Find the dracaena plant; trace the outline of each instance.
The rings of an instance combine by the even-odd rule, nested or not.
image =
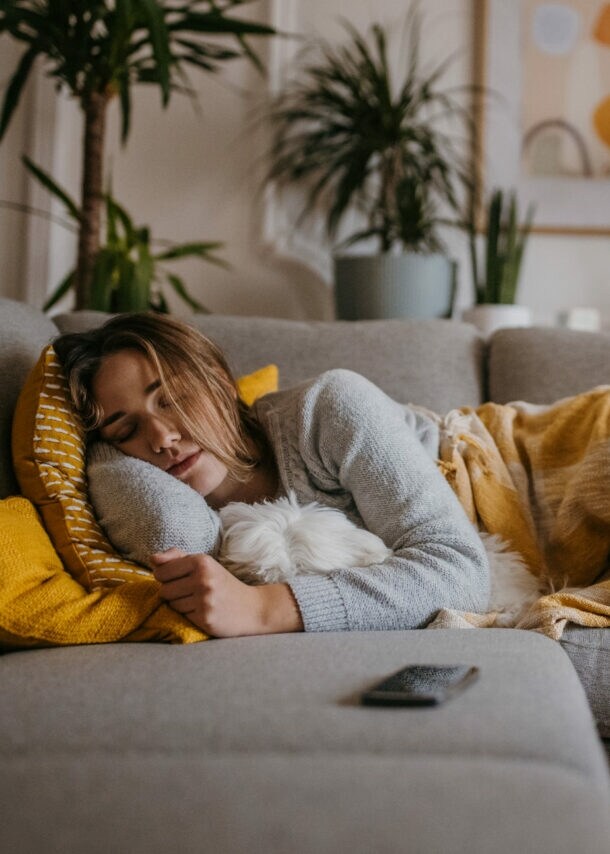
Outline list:
[[[302,217],[322,208],[328,237],[334,241],[349,210],[357,209],[365,218],[365,227],[348,236],[343,246],[374,237],[383,253],[395,248],[431,253],[442,248],[438,227],[461,207],[460,190],[468,188],[471,174],[463,148],[472,122],[466,95],[471,94],[471,87],[442,88],[441,79],[451,59],[425,72],[420,57],[422,19],[418,2],[409,7],[406,24],[407,44],[404,62],[392,70],[387,31],[376,23],[364,35],[346,23],[347,40],[337,45],[324,43],[300,62],[298,71],[272,105],[269,113],[273,136],[270,152],[269,180],[279,185],[301,185],[305,190]],[[449,134],[446,119],[458,122]]]
[[[175,243],[165,240],[153,240],[148,227],[136,225],[126,210],[108,190],[104,195],[102,240],[93,261],[90,295],[87,307],[93,310],[112,312],[151,310],[169,312],[165,291],[169,288],[195,311],[207,313],[207,309],[189,293],[182,278],[173,271],[173,263],[190,256],[224,266],[225,262],[214,253],[223,245],[216,242],[201,242]],[[31,174],[47,188],[63,205],[67,219],[61,223],[76,231],[82,219],[82,213],[74,199],[43,170],[25,156],[24,163]],[[74,287],[76,270],[72,269],[57,286],[43,307],[46,312]]]
[[[252,0],[178,0],[174,3],[155,0],[0,0],[0,35],[6,34],[24,45],[24,51],[6,89],[0,113],[0,141],[5,134],[35,63],[39,61],[60,90],[65,90],[79,102],[84,121],[78,255],[74,281],[77,308],[90,307],[95,265],[100,246],[102,208],[104,204],[103,173],[106,114],[109,103],[116,98],[120,105],[122,142],[126,141],[130,131],[132,87],[138,83],[158,86],[164,108],[176,90],[188,91],[187,69],[215,72],[228,60],[245,56],[260,66],[260,61],[247,40],[249,36],[271,36],[276,31],[267,25],[236,17],[230,14]],[[232,37],[231,45],[215,40],[218,35]]]
[[[477,231],[474,215],[469,224],[469,239],[471,264],[476,304],[511,304],[515,302],[525,247],[533,224],[534,206],[530,205],[527,210],[523,224],[520,224],[517,198],[514,192],[506,194],[502,189],[495,189],[492,193],[487,206],[487,217],[484,231],[483,264],[479,259],[477,243]]]

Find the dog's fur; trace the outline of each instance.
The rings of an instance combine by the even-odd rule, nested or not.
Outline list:
[[[339,568],[351,566],[366,566],[382,562],[392,553],[378,536],[356,526],[340,511],[314,502],[300,507],[293,494],[285,498],[253,505],[237,502],[229,504],[220,510],[222,537],[219,561],[239,578],[249,583],[271,583],[288,581],[297,575],[322,575]]]
[[[298,574],[324,574],[343,567],[354,566],[365,567],[383,561],[393,553],[378,536],[356,526],[340,511],[314,503],[300,507],[292,494],[285,498],[253,505],[237,502],[229,504],[220,511],[222,538],[218,560],[244,582],[258,583],[288,582]],[[489,559],[491,578],[491,592],[489,610],[499,612],[496,624],[507,627],[516,625],[536,599],[545,591],[539,580],[529,572],[519,554],[511,550],[500,537],[482,532],[481,537]]]
[[[491,589],[489,610],[498,612],[495,625],[499,627],[512,627],[518,624],[536,600],[549,590],[544,582],[529,572],[521,556],[510,547],[501,537],[484,532],[479,533],[486,551],[490,568]]]

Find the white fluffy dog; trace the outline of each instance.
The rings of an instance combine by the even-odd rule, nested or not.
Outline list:
[[[379,537],[353,524],[341,511],[314,502],[299,507],[294,494],[272,501],[252,505],[239,502],[230,503],[219,511],[222,531],[221,545],[218,560],[237,577],[248,583],[271,583],[288,581],[298,574],[322,575],[336,569],[352,566],[368,566],[383,561],[393,553]]]
[[[285,582],[300,574],[324,574],[343,567],[356,566],[363,567],[382,562],[393,553],[379,537],[356,526],[340,511],[314,503],[300,507],[292,494],[285,498],[253,505],[238,502],[232,503],[220,510],[222,537],[218,560],[240,579],[249,583]],[[480,533],[489,559],[491,576],[491,593],[489,611],[499,611],[497,625],[507,627],[516,625],[536,599],[544,592],[538,579],[529,572],[520,556],[508,548],[499,536]]]
[[[548,585],[529,571],[520,555],[511,549],[501,537],[484,532],[479,532],[489,560],[491,588],[489,610],[498,612],[495,625],[499,627],[512,627],[517,625],[537,599],[549,591]]]

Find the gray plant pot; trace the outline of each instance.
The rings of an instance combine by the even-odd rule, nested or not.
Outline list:
[[[447,317],[451,315],[455,293],[457,263],[440,254],[424,255],[413,253],[397,255],[388,253],[375,255],[352,255],[336,256],[334,260],[335,276],[335,303],[337,319],[350,320],[396,318],[408,317],[422,319],[426,318]]]

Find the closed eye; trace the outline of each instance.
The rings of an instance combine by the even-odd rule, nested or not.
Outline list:
[[[120,444],[125,442],[134,437],[136,432],[136,427],[134,426],[127,431],[116,436],[110,438],[109,440],[111,443]]]

